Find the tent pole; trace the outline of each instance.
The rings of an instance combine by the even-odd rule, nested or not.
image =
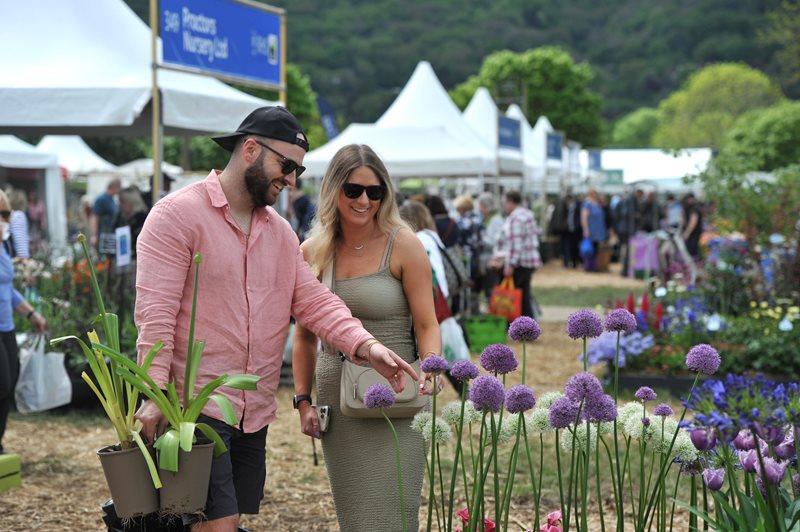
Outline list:
[[[152,111],[152,147],[153,171],[152,188],[151,192],[153,205],[160,199],[161,184],[162,137],[161,120],[160,97],[158,86],[157,46],[158,32],[158,0],[150,0],[151,51],[151,85],[152,95],[151,99]]]

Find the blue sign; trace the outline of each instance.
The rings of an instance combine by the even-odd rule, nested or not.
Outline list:
[[[562,160],[562,135],[558,133],[547,133],[547,137],[546,156],[549,159],[553,159]]]
[[[163,64],[181,69],[198,70],[222,77],[280,87],[282,66],[281,61],[281,15],[277,12],[269,12],[249,4],[244,4],[231,0],[160,0],[159,28],[163,46]]]
[[[599,150],[588,150],[588,165],[590,170],[600,170],[602,167],[602,156],[601,158],[602,152]]]
[[[498,116],[498,145],[504,147],[519,150],[521,149],[521,122],[520,120],[504,116]]]

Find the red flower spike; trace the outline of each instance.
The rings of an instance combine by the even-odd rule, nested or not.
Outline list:
[[[660,301],[656,303],[654,310],[654,328],[658,331],[660,331],[660,325],[664,316],[664,309],[663,305]]]
[[[623,301],[622,303],[621,299],[617,298],[615,304],[615,309],[620,308],[624,308]]]
[[[634,295],[632,291],[628,294],[626,305],[627,310],[633,314],[635,314],[636,310]]]

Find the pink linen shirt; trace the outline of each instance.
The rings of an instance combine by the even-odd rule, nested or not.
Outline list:
[[[174,380],[180,396],[185,368],[194,281],[193,254],[201,254],[195,337],[206,342],[194,392],[221,374],[253,374],[261,376],[256,391],[243,391],[221,387],[217,391],[230,399],[244,432],[256,432],[276,419],[276,395],[290,316],[341,351],[352,355],[360,344],[372,337],[351,314],[343,302],[318,281],[303,258],[297,239],[288,222],[270,207],[254,210],[249,238],[240,230],[233,219],[219,180],[219,171],[214,170],[202,181],[178,190],[157,202],[148,216],[137,242],[137,266],[135,320],[139,333],[137,344],[139,363],[158,339],[165,344],[155,358],[148,373],[159,386]],[[216,403],[210,401],[203,413],[221,420]]]
[[[503,224],[498,242],[498,247],[501,251],[501,255],[505,257],[505,264],[514,267],[539,268],[542,264],[539,248],[539,229],[532,211],[519,205],[507,216]]]

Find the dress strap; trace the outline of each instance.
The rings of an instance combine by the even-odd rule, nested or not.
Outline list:
[[[382,270],[389,265],[389,261],[393,247],[394,240],[400,228],[399,227],[394,229],[389,236],[380,265],[380,270]]]

